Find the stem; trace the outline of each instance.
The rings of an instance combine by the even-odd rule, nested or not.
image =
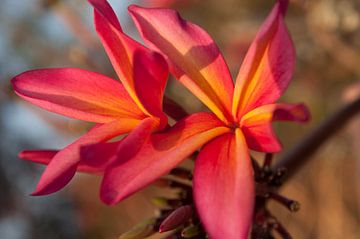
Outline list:
[[[284,177],[284,182],[288,180],[297,173],[297,171],[309,161],[311,155],[315,153],[320,146],[322,146],[328,139],[334,135],[348,123],[350,119],[360,112],[360,97],[352,102],[346,105],[327,119],[311,132],[299,143],[287,152],[274,166],[274,170],[282,168],[287,168],[288,170],[287,174]]]

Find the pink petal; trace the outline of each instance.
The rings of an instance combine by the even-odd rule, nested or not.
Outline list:
[[[103,172],[109,164],[110,166],[111,160],[115,155],[116,155],[119,142],[120,141],[115,141],[117,142],[105,142],[87,145],[81,147],[80,152],[80,158],[79,166],[81,165],[85,165],[89,167],[101,168]],[[121,138],[120,142],[123,140]]]
[[[235,134],[227,134],[216,138],[205,146],[200,152],[195,162],[194,181],[193,181],[195,204],[201,220],[211,239],[218,239],[228,238],[235,239],[246,239],[252,224],[255,197],[254,188],[254,180],[252,166],[244,136],[238,128]]]
[[[59,151],[57,150],[26,150],[19,153],[18,157],[24,160],[30,161],[41,164],[46,165],[48,165],[53,158]],[[105,166],[101,165],[102,166],[96,165],[97,166],[92,165],[88,165],[81,162],[78,165],[76,170],[77,172],[81,172],[93,174],[102,174],[105,168]]]
[[[71,179],[74,175],[80,161],[80,146],[97,143],[104,142],[114,137],[130,131],[138,125],[142,121],[131,119],[119,119],[119,120],[104,124],[95,126],[86,134],[73,143],[69,145],[55,155],[48,165],[43,173],[35,191],[32,195],[43,195],[52,193],[57,191],[64,187]]]
[[[263,24],[249,49],[238,74],[234,93],[233,106],[232,110],[234,115],[237,115],[238,119],[251,110],[261,105],[273,103],[283,94],[289,83],[293,74],[295,63],[295,52],[293,44],[284,22],[284,14],[287,5],[287,1],[278,1],[270,14]]]
[[[88,0],[88,2],[92,5],[96,12],[105,18],[113,27],[122,32],[122,29],[117,17],[115,13],[109,3],[105,0]]]
[[[272,128],[271,122],[276,121],[286,121],[305,122],[309,120],[310,114],[308,110],[305,105],[301,104],[271,104],[267,105],[264,105],[253,110],[244,115],[241,121],[240,125],[248,144],[250,148],[257,151],[266,152],[279,152],[282,148]]]
[[[47,165],[51,160],[59,151],[60,150],[25,150],[21,152],[18,155],[19,158],[37,163]]]
[[[148,185],[155,180],[168,172],[180,162],[191,154],[209,140],[224,133],[229,132],[228,128],[222,126],[222,122],[217,119],[214,115],[207,113],[199,113],[190,116],[180,121],[170,129],[163,133],[154,134],[145,138],[146,140],[137,140],[132,145],[129,140],[126,145],[120,145],[118,153],[117,163],[108,168],[105,172],[101,189],[101,197],[102,201],[108,204],[114,204],[125,198]]]
[[[225,121],[232,120],[231,111],[231,106],[233,91],[233,83],[227,66],[216,44],[206,32],[198,26],[182,19],[176,11],[168,9],[147,9],[132,5],[129,10],[134,20],[136,25],[144,39],[152,49],[160,51],[167,58],[171,71],[175,76],[179,80],[220,118]]]
[[[165,86],[167,81],[168,75],[168,67],[166,62],[160,54],[143,50],[138,50],[134,52],[134,58],[133,75],[135,86],[135,90],[140,100],[144,106],[151,114],[161,118],[161,124],[160,128],[164,128],[168,124],[167,117],[163,112],[163,98],[165,90]]]
[[[130,158],[137,153],[140,149],[142,145],[147,139],[155,128],[157,124],[157,120],[154,118],[146,118],[137,126],[125,137],[121,140],[109,143],[100,143],[88,145],[82,147],[80,153],[82,158],[81,162],[87,165],[95,166],[99,167],[100,166],[112,167],[124,158]],[[122,159],[117,161],[117,154]],[[119,154],[120,150],[122,152]]]
[[[106,123],[120,117],[142,119],[144,115],[132,100],[119,82],[102,75],[84,70],[72,68],[59,68],[57,69],[49,69],[33,70],[25,72],[13,78],[12,83],[15,91],[18,95],[31,103],[50,111],[70,117],[91,122]]]
[[[160,117],[163,121],[162,126],[166,126],[165,116],[162,112],[162,99],[168,76],[168,67],[166,62],[160,54],[151,51],[146,48],[123,33],[115,14],[110,5],[105,1],[98,1],[90,1],[94,8],[94,18],[96,30],[100,37],[107,53],[114,68],[130,95],[137,104],[146,114]]]

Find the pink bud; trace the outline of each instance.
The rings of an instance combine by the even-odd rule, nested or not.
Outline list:
[[[193,209],[191,206],[187,205],[186,206],[182,206],[177,209],[170,214],[161,224],[159,230],[159,232],[164,232],[175,229],[176,228],[184,223],[189,219],[190,219],[193,214]]]

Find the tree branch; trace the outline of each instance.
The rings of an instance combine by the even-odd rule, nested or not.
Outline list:
[[[335,113],[330,117],[323,122],[316,128],[306,136],[302,140],[301,142],[296,145],[285,154],[274,166],[274,170],[277,170],[281,168],[287,168],[287,173],[284,178],[284,183],[297,173],[298,170],[308,162],[310,158],[327,140],[333,136],[349,122],[356,114],[360,112],[360,97],[359,97],[346,105]]]

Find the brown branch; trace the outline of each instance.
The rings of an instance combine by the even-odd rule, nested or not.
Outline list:
[[[356,114],[360,112],[360,96],[357,99],[346,105],[335,113],[330,117],[323,122],[316,128],[306,136],[303,139],[303,140],[287,152],[274,166],[275,171],[281,168],[287,168],[287,173],[284,178],[284,182],[286,181],[296,174],[298,170],[308,162],[310,158],[327,140],[333,136],[349,122]]]

